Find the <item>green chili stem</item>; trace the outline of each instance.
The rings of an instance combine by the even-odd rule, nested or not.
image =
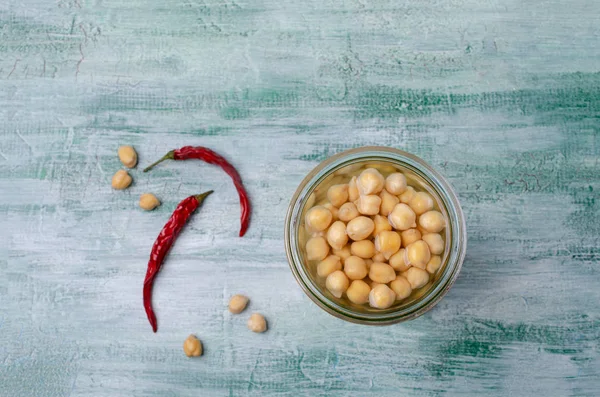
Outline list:
[[[211,190],[206,192],[205,192],[201,194],[193,196],[197,199],[197,200],[200,205],[206,197],[213,193],[213,190]]]
[[[148,171],[158,164],[166,160],[174,160],[174,150],[173,150],[169,152],[161,158],[144,169],[143,172],[147,172]]]

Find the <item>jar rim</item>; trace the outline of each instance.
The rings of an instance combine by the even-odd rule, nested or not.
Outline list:
[[[345,151],[332,156],[317,165],[302,181],[291,199],[286,216],[285,229],[286,253],[291,270],[300,286],[313,302],[332,315],[351,322],[373,325],[384,325],[408,320],[418,317],[435,306],[453,285],[462,266],[466,252],[467,237],[465,219],[457,197],[453,189],[446,179],[422,159],[410,153],[394,148],[379,146],[366,146]],[[452,236],[451,245],[443,273],[436,283],[429,288],[427,292],[407,306],[386,311],[364,313],[355,311],[336,302],[324,295],[320,288],[315,285],[300,257],[297,236],[301,221],[300,215],[307,200],[311,193],[324,179],[343,167],[356,163],[368,162],[377,161],[393,163],[409,170],[425,180],[441,199],[449,221],[448,228]]]

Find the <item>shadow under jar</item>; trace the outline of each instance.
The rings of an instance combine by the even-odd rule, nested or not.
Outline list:
[[[364,147],[346,151],[333,156],[322,162],[305,177],[292,198],[287,214],[285,226],[285,237],[286,251],[290,267],[297,281],[308,296],[318,305],[329,313],[344,320],[357,323],[373,325],[386,325],[416,318],[430,309],[443,297],[453,284],[457,277],[465,257],[467,238],[464,216],[457,198],[449,183],[429,165],[419,158],[407,152],[387,147]],[[344,295],[339,298],[334,297],[325,287],[325,279],[318,276],[316,271],[318,261],[307,261],[305,247],[310,235],[305,226],[305,214],[312,206],[327,200],[327,191],[330,186],[349,182],[352,176],[358,176],[365,168],[377,168],[385,177],[393,172],[401,172],[406,176],[409,186],[413,186],[418,191],[424,191],[430,194],[434,200],[434,209],[442,213],[446,221],[446,226],[440,233],[445,243],[439,270],[431,276],[428,283],[421,288],[414,290],[408,298],[396,302],[388,309],[377,309],[365,304],[354,304]]]

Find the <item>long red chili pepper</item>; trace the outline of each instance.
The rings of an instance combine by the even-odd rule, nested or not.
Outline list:
[[[213,192],[212,190],[199,195],[191,196],[181,201],[161,231],[153,245],[144,282],[143,293],[143,301],[146,314],[154,332],[157,332],[157,321],[152,306],[152,290],[154,281],[157,275],[160,270],[165,257],[185,224],[194,211],[201,205],[205,198]]]
[[[235,168],[223,157],[210,149],[203,147],[186,146],[179,149],[173,150],[169,152],[160,159],[144,169],[143,171],[146,172],[153,168],[156,165],[166,160],[178,160],[197,159],[212,164],[220,166],[232,179],[239,195],[241,211],[241,226],[239,236],[242,237],[246,232],[249,224],[250,216],[250,204],[247,193],[242,183],[241,177]]]

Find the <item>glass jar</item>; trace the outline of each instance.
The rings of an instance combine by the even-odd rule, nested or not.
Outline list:
[[[466,252],[467,236],[464,216],[455,193],[446,179],[421,159],[409,153],[389,147],[363,147],[343,152],[326,159],[310,172],[300,184],[290,202],[285,223],[285,237],[286,251],[291,270],[302,289],[316,304],[329,313],[344,320],[368,325],[382,325],[395,323],[416,318],[432,308],[449,290],[459,274]],[[329,185],[346,182],[366,165],[393,172],[397,170],[404,173],[409,181],[409,185],[418,185],[419,190],[427,191],[434,199],[437,208],[446,218],[447,225],[444,230],[445,250],[443,254],[441,267],[426,286],[417,290],[406,300],[396,302],[393,306],[387,309],[376,309],[363,305],[357,305],[344,298],[334,298],[324,286],[324,279],[320,281],[304,256],[306,238],[303,223],[305,212],[317,202],[317,197],[325,195]]]

